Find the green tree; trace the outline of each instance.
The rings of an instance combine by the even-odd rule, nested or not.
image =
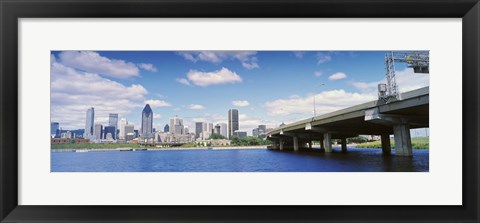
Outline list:
[[[226,139],[226,137],[220,134],[214,134],[216,133],[212,134],[211,134],[209,138],[210,139]]]

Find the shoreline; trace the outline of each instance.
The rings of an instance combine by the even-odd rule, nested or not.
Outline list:
[[[261,145],[257,146],[235,146],[229,147],[225,146],[219,147],[176,147],[158,148],[154,147],[150,148],[135,148],[131,147],[113,148],[75,148],[55,149],[51,149],[51,152],[96,152],[119,151],[161,151],[184,150],[234,150],[257,149],[267,149],[267,145]]]

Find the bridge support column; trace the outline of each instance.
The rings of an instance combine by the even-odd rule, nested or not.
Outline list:
[[[343,152],[347,152],[347,141],[346,137],[342,137],[341,140],[341,151]]]
[[[390,138],[389,134],[382,134],[381,137],[382,153],[385,155],[390,155],[391,153],[391,147]]]
[[[281,139],[279,141],[279,149],[282,150],[284,149],[284,141],[285,140]]]
[[[320,140],[320,151],[324,151],[323,152],[325,151],[324,141],[323,143],[324,140],[323,135]]]
[[[395,149],[395,153],[396,155],[405,156],[411,156],[413,155],[412,150],[411,139],[409,125],[405,124],[402,124],[398,125],[394,125],[393,128],[394,133]]]
[[[293,143],[294,151],[299,151],[299,145],[298,138],[299,137],[295,136],[293,138]]]
[[[308,148],[311,149],[312,149],[312,141],[311,139],[308,143]]]
[[[272,149],[278,149],[278,141],[276,140],[272,140]]]
[[[324,133],[324,137],[323,142],[325,150],[325,152],[332,152],[331,134],[332,133]]]

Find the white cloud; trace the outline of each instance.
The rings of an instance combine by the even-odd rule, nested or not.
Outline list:
[[[338,72],[329,76],[329,80],[338,80],[346,78],[348,76],[344,73],[342,72]]]
[[[314,76],[319,77],[324,73],[321,71],[315,71],[314,74]]]
[[[317,115],[323,114],[352,106],[366,102],[376,100],[375,96],[368,94],[352,93],[346,92],[342,89],[340,90],[325,91],[315,95],[316,109]],[[279,99],[267,102],[264,104],[264,108],[267,110],[267,114],[271,116],[284,116],[296,114],[309,115],[313,115],[313,95],[302,97],[292,97],[284,99]]]
[[[304,57],[303,56],[307,53],[306,52],[300,51],[296,51],[294,52],[293,52],[295,57],[300,59]]]
[[[232,105],[239,107],[244,107],[249,106],[249,102],[245,100],[240,100],[236,101],[232,101]]]
[[[188,60],[193,62],[202,61],[218,64],[226,60],[237,60],[241,63],[244,68],[248,69],[252,69],[259,68],[258,59],[255,55],[257,54],[256,52],[246,51],[184,51],[182,52],[177,52],[177,54]]]
[[[418,73],[414,73],[412,68],[406,68],[405,70],[399,71],[396,72],[396,82],[400,91],[400,92],[404,92],[413,90],[424,87],[429,86],[430,80],[430,74]]]
[[[318,53],[317,54],[317,64],[321,64],[326,62],[331,61],[332,57],[327,53],[324,53],[320,52]]]
[[[379,83],[382,83],[379,81],[377,82],[351,82],[352,87],[353,86],[362,92],[367,92],[376,91],[377,88]]]
[[[194,110],[202,110],[206,108],[202,105],[196,104],[190,104],[188,107],[189,109]]]
[[[410,91],[416,89],[424,87],[429,86],[430,76],[429,74],[418,74],[414,73],[412,68],[407,68],[396,72],[396,80],[398,88],[402,92]],[[379,83],[386,83],[386,79],[384,77],[381,81],[367,82],[351,82],[351,85],[363,92],[371,92],[371,94],[377,94],[377,88]],[[383,76],[386,74],[382,74]]]
[[[52,55],[51,72],[51,117],[52,121],[58,121],[63,129],[83,129],[85,124],[85,117],[87,109],[91,107],[95,107],[95,121],[103,124],[107,124],[108,116],[109,113],[117,113],[121,116],[128,114],[134,109],[142,107],[145,96],[148,92],[142,85],[134,84],[127,86],[117,82],[104,78],[97,74],[78,71],[59,63]]]
[[[135,64],[130,62],[126,62],[122,60],[110,59],[106,57],[101,56],[99,53],[90,51],[64,51],[59,54],[59,62],[69,67],[75,68],[86,72],[95,73],[110,77],[119,78],[123,78],[134,77],[139,75],[139,69]]]
[[[186,85],[190,85],[190,83],[187,79],[183,78],[177,78],[176,81],[182,84]]]
[[[161,119],[162,118],[161,114],[155,113],[154,112],[153,118],[156,119]]]
[[[219,70],[211,72],[203,72],[195,70],[191,70],[187,73],[187,77],[189,81],[195,85],[205,87],[210,85],[231,84],[239,82],[242,82],[242,78],[234,72],[233,72],[228,69],[224,67],[220,70]]]
[[[142,63],[140,63],[136,65],[138,66],[138,67],[145,70],[152,72],[157,72],[157,68],[152,64]]]
[[[152,108],[159,107],[170,107],[171,105],[171,104],[163,100],[157,100],[152,99],[144,101],[145,104],[149,104]]]

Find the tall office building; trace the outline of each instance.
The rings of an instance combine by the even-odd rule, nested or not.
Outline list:
[[[57,122],[51,122],[51,138],[56,138],[57,136],[57,134],[59,130],[59,123]]]
[[[221,128],[221,127],[218,123],[216,126],[215,124],[214,130],[214,134],[221,134],[220,130]]]
[[[142,112],[142,124],[141,129],[142,137],[145,138],[152,138],[153,136],[153,112],[149,104],[148,105],[147,103]]]
[[[124,127],[125,136],[125,140],[128,141],[129,141],[135,138],[134,125],[129,124]]]
[[[174,116],[176,117],[170,118],[169,132],[172,133],[181,135],[184,132],[183,119],[178,117],[179,116]]]
[[[213,123],[208,123],[207,126],[207,132],[211,134],[214,132],[214,128]]]
[[[123,118],[120,120],[119,129],[118,139],[123,140],[125,139],[125,127],[128,123],[128,121],[124,118]]]
[[[104,129],[103,134],[103,138],[106,139],[110,140],[114,140],[118,139],[116,137],[116,127],[114,126],[105,126]]]
[[[220,125],[220,134],[227,138],[228,138],[228,130],[227,126],[229,126],[225,123],[220,123],[217,125]]]
[[[118,128],[118,114],[116,113],[110,113],[109,116],[109,126],[114,126],[115,128],[115,133]]]
[[[99,123],[95,123],[94,128],[94,136],[96,140],[100,140],[102,139],[103,131],[103,125]]]
[[[164,132],[169,132],[169,126],[167,123],[164,127]]]
[[[235,135],[235,131],[239,130],[239,117],[238,110],[236,109],[230,109],[228,112],[228,136],[229,140],[233,136]]]
[[[199,138],[201,133],[203,132],[203,122],[196,122],[195,125],[195,138]]]
[[[92,107],[88,109],[86,113],[86,122],[85,127],[84,138],[89,139],[93,138],[94,134],[94,108]]]

